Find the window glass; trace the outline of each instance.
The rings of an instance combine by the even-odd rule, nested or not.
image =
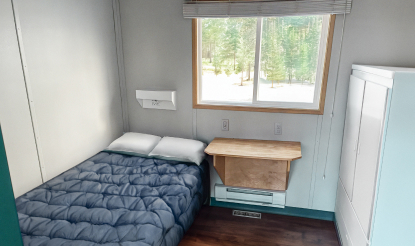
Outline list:
[[[197,66],[199,67],[197,100],[201,104],[224,105],[304,109],[319,109],[325,58],[330,16],[325,14],[315,16],[300,16],[253,18],[206,18],[198,20],[198,57]]]
[[[201,52],[202,64],[201,87],[201,100],[206,101],[220,101],[225,102],[227,101],[251,103],[253,95],[253,82],[254,76],[255,54],[257,18],[230,18],[226,19],[202,19],[201,28],[202,48]]]
[[[320,40],[322,29],[323,16],[297,16],[289,17],[264,18],[262,25],[261,56],[258,89],[258,101],[300,102],[313,103],[317,74],[317,68],[319,57]]]

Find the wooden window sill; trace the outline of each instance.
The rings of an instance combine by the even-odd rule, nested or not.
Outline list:
[[[260,112],[277,113],[302,114],[304,114],[323,115],[324,111],[324,106],[320,109],[304,109],[282,108],[263,107],[245,106],[240,106],[222,105],[200,104],[194,104],[193,107],[195,109],[204,109],[219,110],[240,111]]]

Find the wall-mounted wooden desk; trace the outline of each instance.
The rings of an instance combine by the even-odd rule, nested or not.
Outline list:
[[[206,153],[214,156],[214,166],[218,173],[224,185],[251,188],[277,190],[286,190],[288,185],[290,166],[291,161],[301,158],[301,142],[295,142],[274,141],[262,140],[233,139],[219,138],[215,138],[205,150]]]

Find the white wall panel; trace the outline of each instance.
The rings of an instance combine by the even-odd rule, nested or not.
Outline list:
[[[256,139],[289,141],[300,141],[302,146],[302,158],[292,162],[286,199],[286,206],[307,208],[308,204],[314,153],[314,142],[316,134],[317,124],[317,117],[312,115],[280,114],[265,114],[257,112],[223,111],[205,110],[198,110],[197,119],[197,133],[198,139],[207,142],[212,141],[214,137],[237,138]],[[221,126],[217,123],[222,119],[229,119],[229,123],[230,131],[221,131]],[[274,135],[274,122],[278,122],[282,123],[283,129],[283,135]],[[220,179],[214,171],[214,180],[221,184]]]
[[[320,137],[315,139],[316,147],[318,151],[315,155],[315,170],[313,174],[313,181],[310,188],[310,193],[309,208],[319,210],[334,211],[338,177],[344,120],[347,92],[340,90],[334,91],[341,86],[336,84],[340,53],[339,52],[342,44],[341,40],[344,16],[337,14],[333,41],[332,52],[328,81],[324,115],[320,116],[322,123],[318,126],[321,130]],[[333,108],[333,102],[334,106],[333,116],[331,115]]]
[[[221,111],[215,110],[197,110],[197,138],[207,141],[219,136],[228,137],[266,139],[279,139],[301,141],[303,146],[303,158],[295,162],[290,177],[287,199],[287,206],[302,207],[330,211],[334,211],[337,184],[349,78],[352,63],[383,65],[414,66],[415,62],[413,57],[415,36],[415,32],[407,32],[412,29],[414,2],[402,0],[397,1],[377,0],[353,0],[352,14],[346,15],[342,55],[339,64],[339,55],[343,22],[343,16],[337,16],[327,92],[325,114],[318,122],[318,116]],[[121,0],[121,20],[130,122],[131,130],[162,135],[185,137],[192,137],[192,37],[191,20],[183,19],[182,6],[183,0],[138,0]],[[177,90],[178,111],[169,112],[141,108],[135,98],[135,89],[154,89]],[[275,136],[273,126],[275,122],[283,122],[283,134],[281,138]],[[220,131],[220,119],[230,119],[230,131],[226,133]],[[336,102],[334,106],[334,118],[330,115],[334,98]],[[338,66],[339,70],[338,89],[335,95]],[[219,181],[218,177],[214,175],[211,181]]]
[[[121,18],[126,76],[127,81],[130,124],[131,130],[161,135],[166,135],[192,138],[192,37],[191,20],[182,18],[182,0],[146,1],[121,0]],[[301,141],[303,150],[303,158],[293,162],[287,194],[287,206],[309,208],[310,192],[313,181],[313,168],[317,168],[317,163],[313,163],[315,149],[318,116],[226,111],[214,110],[197,110],[197,117],[196,126],[198,139],[208,142],[215,137],[227,137],[295,141]],[[173,89],[177,91],[177,111],[168,112],[141,108],[133,95],[136,89]],[[323,196],[324,202],[329,201],[316,209],[333,211],[338,173],[338,160],[327,173],[327,177],[334,176],[322,186],[330,186]],[[328,98],[332,97],[337,68],[336,50],[333,50],[333,68],[330,73]],[[220,130],[221,119],[230,119],[230,132],[224,132]],[[281,122],[283,126],[283,136],[274,135],[274,122]],[[335,137],[334,147],[340,149],[342,132],[340,130]],[[336,40],[340,40],[341,20],[336,25]],[[213,170],[211,177],[211,182],[220,182],[220,179]],[[343,120],[340,116],[338,121],[342,124]],[[335,45],[334,49],[340,47]]]
[[[0,1],[0,123],[3,130],[3,134],[14,194],[17,197],[37,186],[41,184],[42,182],[36,147],[31,120],[19,50],[11,1]]]
[[[191,20],[183,18],[182,9],[183,0],[143,0],[133,1],[120,1],[121,20],[125,67],[130,125],[130,131],[144,132],[152,134],[192,138],[192,43]],[[147,109],[143,109],[136,100],[135,93],[136,89],[149,90],[174,90],[177,94],[177,111]]]
[[[37,123],[47,177],[49,179],[76,165],[104,148],[113,140],[121,135],[123,127],[114,25],[112,0],[40,0],[36,1],[26,0],[16,0],[19,14],[26,59],[36,112]]]

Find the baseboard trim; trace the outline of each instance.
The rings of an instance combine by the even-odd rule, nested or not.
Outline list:
[[[233,203],[217,201],[213,196],[211,199],[210,206],[221,207],[242,210],[246,210],[256,212],[275,214],[285,215],[299,217],[315,219],[322,220],[331,221],[335,220],[334,216],[334,212],[323,211],[317,210],[298,208],[292,207],[278,208],[260,206],[244,204]]]

